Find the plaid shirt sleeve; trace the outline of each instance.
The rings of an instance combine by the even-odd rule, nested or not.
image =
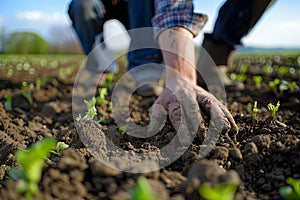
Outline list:
[[[155,0],[155,15],[152,20],[153,26],[159,28],[155,32],[156,37],[162,29],[178,26],[183,27],[187,29],[192,32],[194,36],[198,35],[198,34],[207,21],[207,16],[202,14],[197,14],[193,12],[193,4],[192,0]]]

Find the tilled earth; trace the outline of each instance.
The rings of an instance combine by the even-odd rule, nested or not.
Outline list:
[[[265,56],[263,61],[257,56],[252,56],[238,56],[231,72],[239,73],[242,65],[252,66],[256,71],[246,71],[245,89],[239,90],[232,88],[226,88],[227,102],[228,107],[233,115],[240,130],[234,143],[221,136],[214,147],[206,157],[200,159],[199,154],[202,138],[196,137],[186,152],[176,161],[162,169],[153,172],[137,174],[117,171],[106,166],[93,157],[80,140],[74,121],[72,113],[72,93],[76,70],[67,77],[59,77],[59,68],[65,68],[71,64],[80,66],[82,60],[70,59],[69,63],[60,64],[58,68],[36,68],[35,73],[31,75],[24,71],[18,71],[10,78],[6,77],[7,69],[1,67],[0,80],[0,199],[22,199],[22,195],[15,191],[16,182],[10,179],[7,174],[9,168],[19,166],[13,153],[20,148],[25,148],[45,137],[51,137],[68,144],[69,148],[63,151],[61,156],[50,155],[51,162],[44,162],[42,178],[39,184],[39,192],[34,199],[130,199],[128,191],[134,187],[139,176],[146,176],[157,199],[200,199],[198,192],[199,184],[206,182],[216,185],[221,182],[236,182],[240,184],[234,199],[281,199],[278,191],[280,187],[286,185],[285,180],[289,177],[300,179],[300,98],[299,87],[293,91],[281,91],[277,88],[268,88],[268,81],[276,78],[288,81],[295,81],[299,85],[299,55],[281,57]],[[107,104],[99,103],[97,107],[99,113],[106,118],[106,124],[100,124],[93,121],[88,122],[94,131],[101,128],[109,139],[117,146],[135,154],[156,150],[169,142],[176,133],[168,121],[165,127],[154,137],[139,140],[126,134],[120,134],[111,112],[107,110]],[[131,118],[134,122],[144,125],[149,121],[148,110],[154,101],[156,97],[144,98],[133,94],[130,103]],[[33,82],[38,77],[47,76],[47,83],[39,89],[33,89],[33,105],[28,103],[21,90],[22,81]],[[273,66],[287,65],[297,70],[285,75],[274,72],[267,76],[258,70],[267,62]],[[259,110],[255,124],[253,124],[251,114],[247,110],[247,103],[257,101]],[[268,103],[276,104],[278,100],[281,104],[275,120],[271,118],[271,112],[266,108]],[[261,74],[264,79],[262,86],[259,90],[253,81],[251,76]],[[4,107],[5,96],[12,93],[12,111],[7,111]]]

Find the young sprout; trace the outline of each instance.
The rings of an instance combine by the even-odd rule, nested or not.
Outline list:
[[[112,90],[113,88],[113,80],[114,74],[112,73],[108,73],[106,77],[106,82],[105,80],[104,87],[105,87],[109,90]]]
[[[124,126],[120,126],[118,130],[120,134],[124,135],[126,132],[126,125],[122,125]]]
[[[258,75],[254,76],[252,78],[257,88],[257,89],[261,89],[262,85],[262,80],[263,80],[262,76]]]
[[[105,118],[104,117],[100,117],[100,120],[99,118],[98,123],[102,124],[106,124],[107,122]]]
[[[24,81],[22,84],[21,88],[23,93],[23,96],[26,98],[30,105],[32,105],[33,101],[32,93],[31,89],[32,91],[32,86],[31,84],[28,90],[28,86],[27,82]]]
[[[58,142],[55,147],[55,149],[50,151],[50,152],[55,154],[59,156],[61,155],[61,151],[69,147],[69,145],[63,142]]]
[[[42,79],[38,77],[36,80],[36,89],[39,90],[40,90],[40,89],[42,85]]]
[[[130,191],[129,192],[130,196],[130,200],[156,200],[155,195],[154,197],[153,192],[150,185],[145,177],[142,176],[137,179],[137,183],[135,187]]]
[[[275,88],[279,85],[281,81],[280,80],[276,78],[277,79],[272,80],[274,81],[269,81],[269,83],[268,83],[270,88],[274,89]]]
[[[82,118],[88,120],[92,120],[97,114],[97,110],[95,106],[96,102],[96,98],[94,96],[90,101],[84,100],[84,102],[86,105],[88,110],[87,111],[85,114],[86,115]]]
[[[280,76],[281,76],[289,72],[289,67],[287,66],[280,66],[278,72]]]
[[[238,185],[234,183],[229,183],[225,182],[223,183],[219,183],[217,186],[213,187],[206,183],[201,184],[198,190],[199,193],[204,199],[209,200],[233,200],[234,198],[235,193],[238,187]]]
[[[25,199],[31,199],[38,191],[38,183],[41,177],[42,169],[45,158],[50,154],[50,150],[54,148],[56,144],[55,140],[50,138],[46,138],[41,141],[34,144],[26,150],[17,150],[16,154],[18,161],[22,168],[11,168],[8,173],[11,178],[18,180],[17,187],[17,191],[25,194]]]
[[[242,82],[242,83],[246,80],[247,76],[244,74],[240,74],[232,73],[231,75],[230,73],[230,78],[233,80],[240,82]]]
[[[92,120],[97,114],[97,110],[95,106],[96,102],[96,98],[94,96],[90,101],[84,100],[85,105],[86,103],[87,108],[87,112],[86,112],[84,117],[82,118],[81,114],[79,114],[76,118],[75,117],[76,121],[80,121],[82,119],[88,120]]]
[[[248,102],[246,108],[247,113],[251,114],[252,112],[252,103],[250,102]]]
[[[258,109],[257,108],[257,101],[254,101],[252,112],[252,120],[254,126],[256,122]]]
[[[275,119],[275,117],[280,105],[280,104],[279,100],[276,105],[276,106],[271,103],[269,103],[267,107],[271,112],[273,119]]]
[[[107,112],[111,112],[112,110],[112,103],[110,101],[108,108],[107,107]]]
[[[241,65],[240,70],[240,74],[245,74],[247,72],[248,66],[246,65]]]
[[[300,199],[300,179],[298,180],[294,179],[290,177],[286,179],[287,184],[289,184],[289,186],[284,186],[279,189],[279,194],[286,200],[296,200]]]
[[[75,119],[76,121],[80,121],[82,118],[81,114],[79,114]]]
[[[297,83],[296,85],[296,81],[291,81],[293,82],[288,82],[287,86],[288,86],[290,92],[293,93],[294,93],[296,88],[298,88]]]
[[[108,94],[107,89],[108,88],[98,88],[98,90],[99,96],[96,98],[97,102],[102,103],[100,102],[106,103],[107,102],[106,99],[105,99]]]
[[[262,68],[262,69],[265,75],[266,74],[267,75],[272,73],[273,72],[273,68],[272,67],[268,65],[264,65]]]
[[[14,72],[15,71],[11,68],[9,68],[6,75],[8,77],[6,78],[11,78],[13,76]]]
[[[6,99],[4,103],[4,106],[7,111],[11,111],[12,109],[12,94],[7,94],[6,97]]]

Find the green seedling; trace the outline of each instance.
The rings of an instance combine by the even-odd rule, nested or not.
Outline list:
[[[142,176],[137,179],[137,183],[135,187],[130,192],[129,190],[130,198],[132,200],[156,200],[155,196],[154,196],[150,185],[145,177]]]
[[[4,106],[7,111],[11,111],[12,109],[12,94],[7,94],[6,97],[6,99],[4,103]]]
[[[122,125],[124,126],[120,126],[118,129],[119,133],[123,135],[126,133],[126,125]]]
[[[76,121],[80,121],[82,118],[81,114],[79,114],[75,119]]]
[[[258,113],[257,105],[257,101],[254,101],[253,106],[252,108],[252,104],[249,102],[247,105],[247,112],[250,113],[251,113],[252,117],[252,122],[254,126],[256,123],[257,111]]]
[[[281,76],[289,72],[289,67],[287,66],[283,66],[279,67],[279,68],[278,72],[280,76]]]
[[[61,151],[69,147],[69,145],[63,142],[58,142],[55,147],[55,149],[50,151],[50,152],[59,156],[61,155]]]
[[[250,102],[249,101],[246,107],[246,111],[250,114],[252,113],[252,103]]]
[[[76,121],[80,121],[82,119],[88,120],[92,120],[97,114],[97,110],[95,106],[96,102],[96,98],[94,96],[90,101],[84,100],[84,104],[85,103],[87,108],[87,112],[86,112],[84,117],[82,117],[80,113],[75,119]]]
[[[16,188],[17,191],[24,193],[26,199],[31,199],[38,191],[38,183],[41,177],[42,169],[45,158],[49,155],[51,150],[55,147],[56,143],[55,139],[47,138],[34,144],[26,150],[17,150],[16,155],[18,161],[22,168],[11,168],[8,173],[11,178],[18,181]]]
[[[268,65],[264,65],[262,68],[262,71],[265,72],[263,73],[267,75],[272,73],[273,72],[273,68],[272,67]]]
[[[11,78],[13,76],[14,72],[15,71],[11,68],[9,68],[6,75],[8,77],[6,78]]]
[[[262,85],[263,78],[261,77],[263,76],[257,75],[255,76],[252,77],[252,78],[257,88],[257,89],[261,89]]]
[[[112,104],[111,101],[107,109],[108,112],[111,112],[113,107],[112,108]]]
[[[96,98],[97,102],[101,103],[104,102],[102,103],[107,103],[106,99],[105,99],[108,94],[107,88],[98,88],[98,90],[99,96]]]
[[[245,74],[247,72],[248,66],[246,65],[241,65],[240,70],[240,74]]]
[[[21,88],[23,93],[23,96],[26,98],[30,105],[34,104],[33,103],[32,91],[33,87],[34,86],[30,85],[29,89],[28,86],[27,82],[24,81],[22,84]]]
[[[298,84],[297,86],[296,81],[291,81],[293,82],[288,82],[287,86],[288,86],[290,92],[293,93],[295,92],[296,88],[298,88]]]
[[[106,124],[107,122],[105,118],[104,117],[100,117],[100,120],[99,118],[98,123],[102,124]]]
[[[36,89],[39,90],[41,90],[39,89],[43,86],[43,82],[42,79],[38,77],[36,80]]]
[[[274,81],[269,81],[268,85],[269,85],[270,88],[274,89],[279,85],[281,81],[280,80],[276,78],[277,79],[272,80]]]
[[[95,106],[96,102],[96,98],[94,96],[90,101],[84,100],[85,105],[86,103],[87,108],[87,112],[86,112],[84,117],[82,118],[80,114],[79,113],[78,117],[76,117],[77,122],[78,121],[82,119],[88,120],[92,120],[97,114],[97,110]]]
[[[205,183],[201,184],[198,190],[199,193],[204,199],[209,200],[233,200],[235,193],[238,187],[238,185],[233,183],[228,183],[224,182],[226,183],[221,183],[214,187],[211,187],[209,184]]]
[[[279,194],[286,200],[299,200],[300,198],[300,179],[297,180],[290,177],[286,179],[286,183],[290,185],[288,186],[284,186],[279,189]]]
[[[65,79],[69,77],[74,71],[76,66],[72,65],[65,68],[60,68],[59,72],[59,76],[61,79]]]
[[[105,80],[104,87],[105,87],[109,90],[112,90],[113,88],[113,82],[114,74],[112,73],[108,73],[106,77],[106,82]]]
[[[276,106],[271,103],[270,102],[267,107],[271,112],[271,116],[272,114],[273,119],[275,119],[275,117],[280,105],[280,104],[279,100],[276,105]]]
[[[258,109],[257,108],[257,101],[254,101],[252,112],[252,121],[254,126],[256,124],[257,116]]]
[[[240,74],[232,73],[231,75],[230,73],[230,78],[233,80],[240,82],[244,82],[246,79],[248,77],[244,74]]]

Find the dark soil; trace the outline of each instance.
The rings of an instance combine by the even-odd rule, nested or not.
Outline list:
[[[72,93],[76,70],[66,77],[59,76],[59,69],[73,65],[80,66],[81,59],[72,59],[68,62],[58,63],[58,68],[36,68],[34,75],[22,70],[16,72],[11,78],[7,78],[7,68],[0,68],[0,199],[22,199],[22,195],[15,191],[16,182],[9,178],[7,174],[10,168],[19,166],[13,153],[20,148],[25,148],[45,137],[51,137],[68,144],[69,148],[63,151],[61,156],[50,155],[51,162],[44,163],[42,178],[39,184],[39,192],[34,199],[130,199],[128,192],[134,187],[139,176],[147,177],[155,195],[160,199],[200,199],[198,188],[201,183],[208,182],[215,185],[221,182],[236,182],[240,185],[234,199],[281,199],[278,192],[279,188],[286,185],[285,181],[287,177],[300,178],[300,93],[298,87],[293,91],[287,90],[280,90],[279,86],[273,89],[268,86],[268,82],[276,78],[290,82],[295,81],[300,87],[299,74],[299,54],[288,55],[271,55],[256,55],[246,56],[241,55],[236,58],[231,72],[240,73],[242,64],[249,66],[246,72],[245,89],[239,90],[232,88],[226,88],[227,96],[227,104],[240,129],[236,142],[230,143],[225,137],[221,136],[212,151],[203,159],[199,159],[199,150],[201,146],[200,138],[196,137],[193,143],[183,155],[173,163],[160,170],[142,174],[120,172],[110,168],[97,161],[85,147],[80,139],[74,123],[72,112]],[[106,118],[107,123],[101,125],[91,121],[93,129],[101,128],[108,137],[118,146],[133,153],[149,152],[159,148],[172,139],[176,133],[169,123],[156,138],[137,140],[132,136],[120,134],[111,113],[106,111],[107,105],[98,104],[97,108],[99,113]],[[133,94],[130,103],[131,116],[134,122],[144,125],[149,121],[148,109],[154,101],[156,97],[144,98]],[[30,105],[20,89],[23,81],[34,84],[37,77],[44,77],[47,83],[40,88],[33,91],[34,104]],[[257,101],[259,110],[255,124],[253,124],[251,115],[247,110],[247,103]],[[281,105],[275,119],[271,118],[270,111],[266,109],[269,102],[276,104],[278,100]],[[13,96],[12,111],[7,111],[4,107],[5,98],[10,92]],[[258,90],[252,78],[253,75],[262,75],[263,79],[262,87]],[[279,66],[287,66],[294,69],[285,74],[278,74]],[[266,65],[270,65],[274,70],[269,74],[265,74],[261,68]]]

